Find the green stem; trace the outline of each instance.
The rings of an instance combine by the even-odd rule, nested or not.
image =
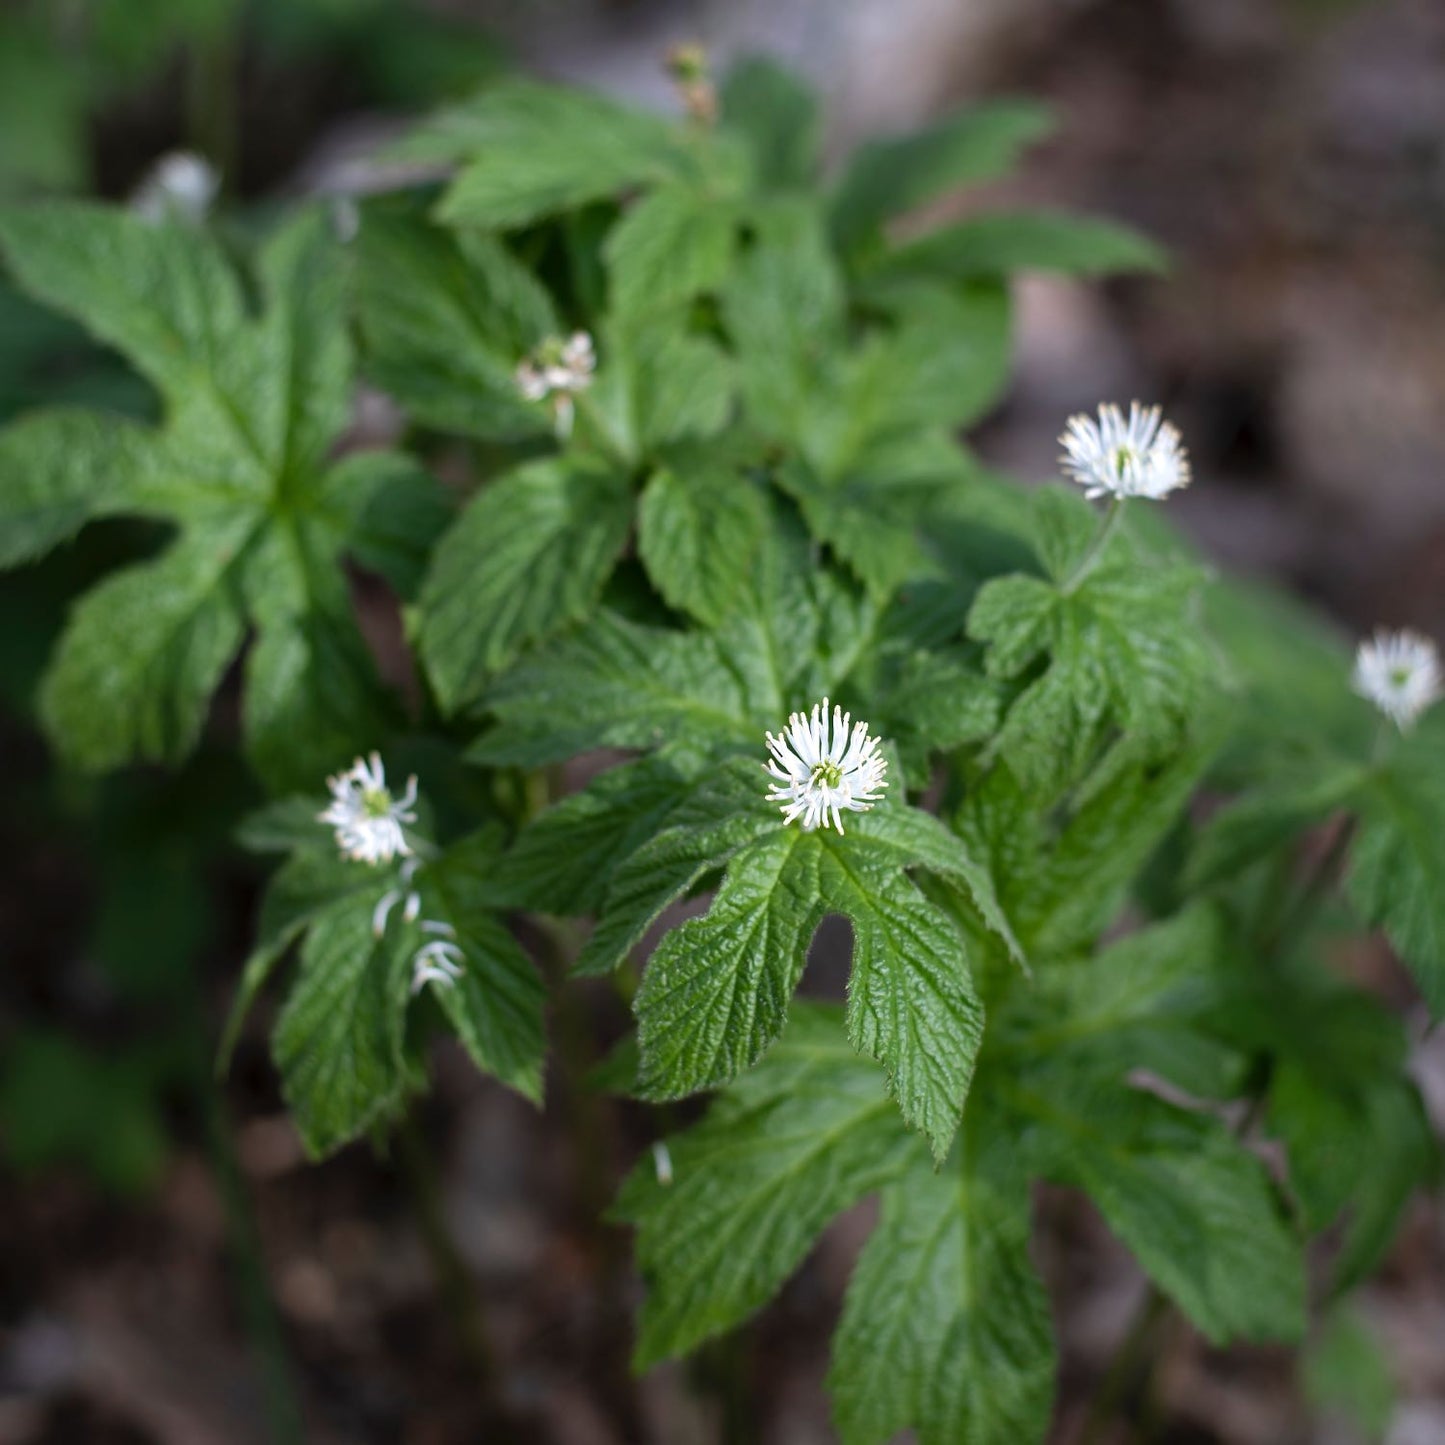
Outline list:
[[[305,1438],[303,1416],[288,1347],[270,1287],[258,1230],[235,1149],[234,1136],[227,1102],[213,1067],[208,1043],[210,1024],[201,991],[193,976],[187,999],[191,1037],[197,1044],[190,1052],[194,1087],[201,1104],[210,1168],[220,1196],[225,1218],[228,1250],[246,1333],[260,1369],[269,1437],[280,1445],[300,1445]]]
[[[1125,498],[1117,494],[1112,496],[1101,526],[1092,544],[1060,588],[1062,595],[1068,596],[1075,592],[1100,561],[1120,525],[1124,510]]]
[[[1140,1392],[1148,1388],[1152,1361],[1150,1349],[1155,1332],[1161,1328],[1172,1306],[1156,1285],[1151,1284],[1113,1357],[1100,1386],[1091,1403],[1078,1445],[1098,1445],[1133,1382],[1138,1380]]]
[[[261,1371],[269,1438],[281,1445],[300,1445],[304,1438],[303,1421],[291,1362],[267,1277],[254,1217],[250,1208],[237,1158],[226,1103],[204,1059],[196,1077],[205,1097],[206,1130],[212,1168],[222,1198],[231,1253],[247,1334],[256,1352]]]
[[[1355,820],[1352,815],[1337,825],[1335,834],[1326,850],[1310,871],[1291,902],[1283,908],[1260,942],[1260,954],[1270,956],[1295,933],[1300,931],[1333,887],[1354,832]]]
[[[236,113],[236,100],[240,26],[235,18],[226,18],[218,21],[213,35],[193,43],[187,56],[186,79],[187,122],[190,146],[215,165],[226,188],[234,193],[239,156],[239,138]]]
[[[498,1375],[487,1334],[481,1301],[469,1269],[447,1225],[441,1188],[428,1147],[414,1118],[408,1112],[395,1131],[397,1165],[411,1197],[414,1214],[456,1337],[483,1397],[495,1400]]]

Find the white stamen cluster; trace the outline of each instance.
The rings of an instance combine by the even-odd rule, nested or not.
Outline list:
[[[851,716],[835,706],[830,714],[826,697],[810,714],[793,713],[781,735],[765,735],[772,758],[765,767],[777,781],[769,787],[768,798],[781,806],[785,824],[801,819],[805,831],[831,825],[843,834],[841,811],[868,811],[885,787],[886,759],[879,754],[880,740],[869,735],[866,722],[851,723]]]
[[[1085,496],[1141,497],[1158,500],[1190,483],[1190,468],[1177,428],[1162,420],[1159,406],[1146,408],[1132,402],[1127,421],[1116,404],[1102,404],[1098,410],[1098,420],[1082,414],[1071,417],[1059,441],[1065,450],[1059,462],[1067,475],[1086,489]]]
[[[384,768],[378,753],[371,753],[369,760],[357,759],[351,768],[326,780],[333,800],[317,819],[334,827],[337,845],[344,856],[375,866],[411,852],[402,825],[416,822],[417,779],[410,777],[405,794],[396,800],[387,788]]]
[[[175,220],[197,225],[206,219],[220,189],[220,176],[216,168],[203,158],[191,152],[173,152],[162,157],[154,164],[131,196],[131,208],[143,219],[155,224]]]
[[[1445,684],[1437,649],[1429,639],[1409,630],[1390,632],[1382,629],[1359,646],[1353,676],[1353,690],[1373,704],[1403,731],[1409,729],[1420,715],[1443,695]]]
[[[434,936],[417,951],[412,960],[413,973],[411,992],[414,996],[429,982],[445,988],[452,988],[464,972],[465,954],[455,940],[455,930],[447,923],[424,919],[420,925],[421,931]]]
[[[372,930],[375,937],[380,938],[384,935],[390,913],[397,903],[404,901],[403,918],[408,923],[414,922],[419,915],[421,904],[420,893],[410,886],[422,860],[415,857],[407,857],[399,871],[399,881],[401,886],[387,891],[378,901],[373,911]]]
[[[544,341],[516,368],[515,379],[518,390],[526,401],[539,402],[551,398],[558,436],[570,435],[575,412],[574,395],[590,387],[596,364],[595,350],[591,336],[586,331],[578,331],[565,341],[554,337]]]

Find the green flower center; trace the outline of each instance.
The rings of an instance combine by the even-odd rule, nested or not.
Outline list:
[[[1402,666],[1397,666],[1390,669],[1388,675],[1391,685],[1397,689],[1403,689],[1410,681],[1411,673],[1409,668]]]
[[[391,810],[392,802],[389,792],[384,789],[368,789],[363,791],[362,800],[363,809],[368,817],[380,818],[388,815]]]
[[[1122,445],[1115,448],[1113,456],[1115,472],[1121,475],[1137,461],[1137,455],[1134,449],[1129,446]]]
[[[813,765],[810,776],[810,784],[815,787],[820,786],[825,786],[829,788],[836,788],[841,784],[842,774],[838,765],[830,760],[824,760]]]

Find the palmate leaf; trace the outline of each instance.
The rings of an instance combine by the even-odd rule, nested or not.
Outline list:
[[[1038,493],[1034,540],[1049,577],[1010,575],[984,584],[968,616],[969,635],[989,646],[986,665],[990,675],[1018,686],[997,742],[998,751],[1030,790],[1047,796],[1081,780],[1096,759],[1110,727],[1122,732],[1142,755],[1171,749],[1187,724],[1219,690],[1223,666],[1203,634],[1199,616],[1200,573],[1188,566],[1143,566],[1131,538],[1119,535],[1097,564],[1082,572],[1100,522],[1083,500],[1051,488]]]
[[[1042,1439],[1050,1414],[1055,1359],[1046,1298],[1028,1257],[1028,1182],[1005,1121],[976,1104],[952,1157],[939,1174],[917,1140],[898,1131],[876,1066],[854,1054],[843,1039],[836,1008],[809,1003],[796,1008],[786,1033],[758,1067],[722,1092],[702,1123],[669,1141],[674,1182],[661,1184],[647,1163],[636,1170],[624,1188],[617,1214],[638,1228],[638,1256],[649,1287],[636,1352],[640,1366],[686,1352],[710,1336],[736,1325],[775,1294],[831,1218],[872,1190],[883,1189],[883,1215],[855,1271],[835,1340],[829,1386],[840,1431],[848,1445],[878,1445],[911,1425],[926,1445],[1027,1445]]]
[[[965,941],[947,914],[925,898],[899,870],[916,863],[975,888],[978,905],[999,928],[1006,928],[992,899],[991,885],[956,839],[932,818],[900,805],[883,804],[845,836],[776,826],[732,855],[710,912],[669,931],[653,954],[636,1000],[641,1058],[640,1087],[646,1095],[670,1099],[725,1082],[756,1062],[781,1032],[812,936],[825,913],[841,913],[854,927],[854,951],[847,1020],[849,1035],[858,1048],[882,1060],[905,1121],[924,1131],[941,1159],[958,1124],[983,1029],[983,1012],[970,975]]]
[[[175,522],[180,537],[156,559],[112,578],[76,606],[43,687],[42,714],[61,753],[77,766],[99,769],[138,759],[176,761],[195,745],[211,694],[254,623],[263,634],[250,670],[258,694],[244,706],[252,758],[277,788],[299,784],[367,746],[384,698],[345,599],[342,554],[353,550],[406,583],[407,553],[430,543],[439,505],[435,485],[413,466],[328,462],[327,453],[349,418],[351,378],[342,257],[319,215],[304,215],[270,236],[255,258],[261,309],[248,311],[240,278],[218,244],[194,228],[158,225],[92,205],[54,204],[0,213],[0,244],[20,284],[52,305],[75,313],[99,338],[116,346],[157,386],[165,403],[166,423],[154,431],[71,414],[23,422],[0,440],[0,494],[20,514],[33,507],[36,477],[55,479],[50,511],[29,517],[11,560],[37,555],[91,516],[128,510]],[[312,730],[301,746],[285,746],[285,734],[294,727]],[[115,440],[109,461],[96,450],[105,436]]]

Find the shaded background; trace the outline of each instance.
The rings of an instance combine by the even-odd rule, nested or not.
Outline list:
[[[672,42],[702,38],[717,59],[762,48],[807,72],[826,96],[833,152],[981,95],[1021,91],[1053,102],[1061,125],[1014,180],[985,197],[1075,207],[1135,223],[1174,251],[1171,276],[1098,285],[1035,277],[1017,286],[1017,372],[1008,398],[972,439],[986,459],[1029,478],[1050,474],[1063,417],[1107,397],[1162,401],[1187,436],[1197,481],[1169,510],[1224,567],[1275,578],[1355,634],[1383,621],[1445,637],[1445,4],[1438,0],[752,0],[728,4],[456,0],[0,0],[0,201],[56,190],[127,197],[159,154],[186,144],[221,162],[233,214],[365,181],[367,155],[415,114],[512,64],[672,105],[660,58]],[[0,751],[7,777],[0,838],[0,1441],[222,1445],[263,1440],[818,1445],[832,1440],[821,1389],[827,1339],[868,1210],[845,1217],[752,1332],[634,1385],[624,1369],[635,1293],[624,1235],[596,1222],[614,1181],[652,1137],[647,1116],[602,1114],[558,1081],[542,1118],[443,1051],[434,1096],[388,1153],[355,1147],[323,1166],[307,1165],[279,1103],[258,1014],[224,1089],[210,1078],[213,1044],[246,948],[259,875],[227,842],[253,787],[227,753],[203,753],[176,778],[142,772],[96,784],[54,776],[29,719],[32,688],[68,599],[86,579],[151,545],[143,527],[110,522],[41,567],[0,580]],[[1312,1344],[1302,1368],[1279,1350],[1210,1350],[1181,1328],[1164,1339],[1153,1439],[1207,1445],[1341,1445],[1388,1436],[1392,1445],[1445,1445],[1445,1212],[1422,1198],[1352,1324]],[[1053,1293],[1065,1359],[1056,1440],[1075,1439],[1088,1396],[1143,1292],[1136,1269],[1075,1197],[1042,1193],[1041,1262]],[[145,412],[147,391],[71,326],[22,301],[0,282],[0,417],[65,398]],[[1445,1030],[1414,1059],[1438,1126],[1445,1130]],[[608,996],[583,994],[570,1024],[605,1040],[623,1026]],[[1394,988],[1389,962],[1365,946],[1347,965]],[[397,636],[384,599],[366,597],[376,638]],[[598,1149],[581,1159],[567,1140],[581,1131]]]

